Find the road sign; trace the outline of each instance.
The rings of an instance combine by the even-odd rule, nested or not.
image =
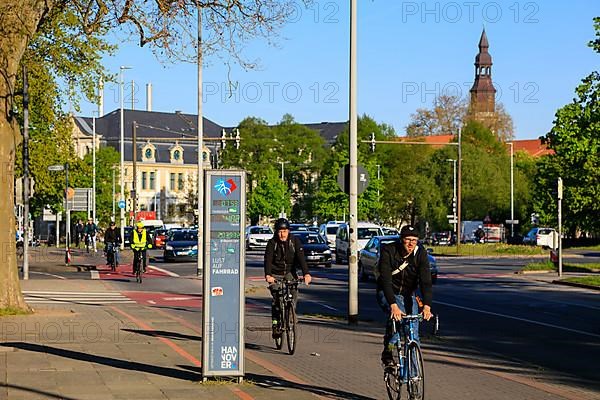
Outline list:
[[[64,170],[64,165],[52,165],[47,168],[50,171],[60,171]]]
[[[456,215],[452,214],[453,215],[447,215],[447,218],[452,219],[456,218]]]
[[[519,224],[519,220],[506,220],[505,223],[509,225],[515,225]]]
[[[458,222],[458,220],[456,219],[449,219],[448,222],[450,224],[457,224]]]
[[[244,231],[246,195],[245,171],[217,170],[208,170],[205,175],[206,189],[206,203],[204,221],[206,238],[210,240],[209,248],[204,249],[202,309],[203,313],[202,348],[202,376],[244,376],[244,351],[245,347],[244,334],[245,274]],[[202,251],[201,245],[197,252]]]
[[[124,209],[126,205],[125,201],[124,200],[120,200],[118,203],[118,207],[121,209]]]
[[[349,195],[350,190],[349,189],[350,178],[350,168],[349,164],[344,165],[346,166],[340,168],[337,178],[338,185],[342,191]],[[369,176],[367,171],[362,165],[358,164],[357,167],[358,182],[357,193],[359,195],[365,191],[369,184]]]

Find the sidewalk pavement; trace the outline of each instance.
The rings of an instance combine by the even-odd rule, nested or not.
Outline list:
[[[85,400],[90,399],[191,399],[195,398],[230,399],[303,399],[326,398],[353,399],[382,399],[385,395],[378,358],[382,328],[372,323],[353,328],[340,321],[301,317],[300,349],[292,358],[282,351],[275,350],[269,332],[260,328],[268,325],[268,301],[259,294],[246,302],[246,380],[240,384],[223,379],[213,379],[202,383],[200,352],[201,336],[199,311],[164,307],[148,307],[135,303],[86,305],[85,296],[104,295],[114,291],[110,282],[87,279],[34,279],[20,282],[24,291],[50,291],[72,293],[62,304],[46,304],[37,306],[34,315],[0,318],[0,400],[39,399]],[[431,398],[446,399],[473,399],[485,397],[489,400],[524,398],[534,400],[551,398],[549,392],[565,398],[597,398],[590,394],[547,385],[523,376],[533,376],[531,371],[522,371],[518,365],[486,366],[481,355],[456,357],[446,343],[424,343]],[[40,253],[31,268],[67,268],[59,257],[62,252],[49,249]],[[103,263],[102,252],[86,257],[85,262],[74,262],[82,268]],[[551,274],[520,275],[519,277],[547,282],[554,278]]]

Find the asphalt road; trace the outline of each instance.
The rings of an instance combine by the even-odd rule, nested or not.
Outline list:
[[[520,258],[439,258],[438,263],[440,271],[438,282],[434,287],[433,311],[441,317],[440,337],[424,339],[426,369],[430,369],[432,378],[440,382],[449,377],[459,381],[468,379],[465,375],[453,377],[460,359],[467,356],[497,368],[499,374],[508,371],[518,374],[542,376],[544,381],[585,389],[600,396],[600,372],[596,365],[600,357],[600,292],[549,284],[513,274],[528,260]],[[149,273],[142,285],[137,285],[132,277],[125,272],[118,274],[102,274],[94,277],[110,281],[112,287],[139,302],[161,306],[189,322],[199,323],[201,280],[197,278],[196,263],[163,263],[159,251],[150,251],[151,257]],[[348,314],[347,267],[335,264],[332,269],[313,268],[314,283],[301,288],[299,313],[306,318],[313,316],[342,319]],[[359,309],[360,329],[373,334],[365,344],[365,364],[377,368],[383,315],[375,301],[375,283],[371,281],[359,284]],[[246,280],[259,289],[247,293],[247,311],[260,321],[268,321],[269,297],[262,284],[262,253],[250,251],[247,255]],[[309,363],[300,356],[283,360],[280,353],[271,351],[270,337],[253,340],[253,345],[265,350],[265,357],[276,363],[283,363],[291,373],[306,374]],[[380,376],[371,371],[373,377],[360,384],[365,398],[380,398],[382,385]],[[93,277],[90,272],[59,272],[49,275],[32,271],[32,280],[59,276],[68,279]],[[339,354],[340,360],[330,360],[339,373],[353,376],[356,365],[343,363],[345,355]],[[525,384],[512,398],[533,398]],[[447,388],[433,386],[432,398],[444,398]],[[312,322],[303,320],[307,330]],[[473,394],[462,398],[478,398]]]

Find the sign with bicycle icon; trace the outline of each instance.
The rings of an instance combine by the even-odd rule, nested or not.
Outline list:
[[[243,221],[245,221],[245,171],[210,170],[205,172],[205,184],[206,202],[204,224],[205,234],[210,238],[205,250],[203,270],[203,329],[202,362],[203,376],[244,376],[244,278],[244,242]]]

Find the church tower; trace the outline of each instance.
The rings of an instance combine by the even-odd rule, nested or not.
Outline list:
[[[486,33],[484,28],[479,43],[479,52],[475,58],[475,80],[470,92],[470,113],[473,118],[482,122],[489,122],[495,118],[495,98],[496,90],[493,85],[491,72],[492,66],[492,58],[488,51],[489,45]]]

